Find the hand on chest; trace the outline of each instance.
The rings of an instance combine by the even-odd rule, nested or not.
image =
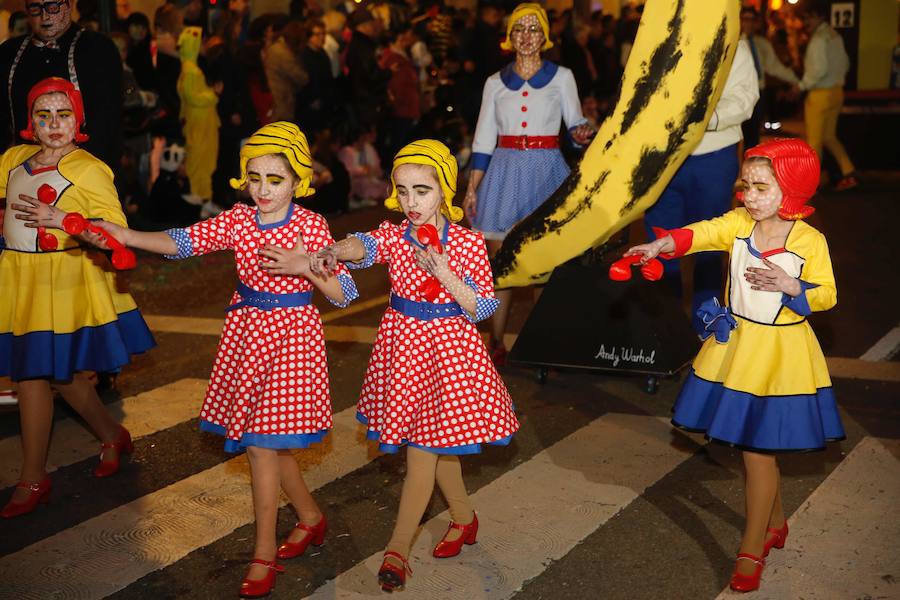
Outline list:
[[[782,309],[782,293],[750,289],[751,285],[743,275],[748,268],[770,269],[764,261],[777,265],[785,271],[790,277],[797,278],[801,276],[805,262],[805,258],[783,248],[760,253],[751,243],[749,238],[736,238],[733,245],[730,262],[730,278],[729,305],[735,314],[751,320],[763,323],[775,323],[779,313]]]

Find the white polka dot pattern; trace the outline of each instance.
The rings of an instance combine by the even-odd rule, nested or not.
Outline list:
[[[184,259],[194,255],[190,237],[185,229],[179,228],[175,228],[164,231],[175,241],[177,248],[177,252],[173,255],[164,255],[165,258],[174,260]]]
[[[500,302],[497,298],[485,298],[480,295],[480,291],[473,278],[469,275],[465,275],[462,281],[476,293],[476,311],[474,319],[470,316],[468,312],[464,311],[463,315],[472,322],[478,322],[489,318],[496,310],[499,306]]]
[[[374,264],[377,251],[377,241],[371,236],[364,233],[354,233],[352,235],[361,241],[365,247],[366,255],[362,261],[356,263],[352,262],[347,262],[346,265],[352,269],[361,269],[370,267]]]
[[[320,315],[314,305],[263,310],[253,307],[242,307],[227,314],[205,401],[200,414],[202,420],[224,428],[228,439],[239,441],[244,434],[291,435],[314,433],[332,427],[332,412],[329,388],[324,332]],[[243,283],[256,290],[274,293],[296,293],[313,290],[312,284],[304,278],[272,276],[260,269],[258,249],[266,244],[292,248],[301,232],[308,251],[315,252],[333,241],[325,219],[319,215],[295,205],[291,217],[282,225],[261,230],[255,219],[255,208],[240,204],[214,218],[195,224],[187,229],[195,255],[226,249],[234,249],[238,276]],[[356,293],[347,269],[340,266],[339,274],[345,294]],[[240,296],[235,293],[230,304],[238,303]]]
[[[406,441],[426,448],[445,448],[494,442],[512,435],[519,427],[508,391],[489,357],[480,335],[472,322],[461,316],[421,321],[388,308],[379,328],[361,392],[358,408],[370,431],[378,432],[382,444],[400,445]],[[408,225],[405,221],[398,225],[386,222],[369,234],[376,242],[375,262],[387,263],[393,293],[412,300],[423,301],[418,288],[429,275],[417,266],[412,246],[402,237]],[[446,246],[451,270],[470,274],[469,278],[484,300],[494,299],[493,282],[483,236],[451,223]],[[435,303],[454,302],[452,296],[443,288]]]

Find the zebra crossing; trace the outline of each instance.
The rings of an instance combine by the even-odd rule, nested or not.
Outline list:
[[[627,518],[650,487],[663,495],[673,472],[701,480],[740,476],[736,463],[718,464],[705,455],[702,438],[673,431],[659,406],[669,404],[666,398],[644,404],[617,391],[621,384],[583,386],[578,376],[560,379],[557,389],[540,388],[523,373],[508,376],[524,425],[514,445],[463,461],[481,524],[479,542],[454,559],[436,562],[429,550],[444,531],[449,518],[438,500],[428,514],[411,555],[414,572],[402,597],[412,599],[641,597],[714,598],[722,583],[717,564],[703,594],[673,587],[668,594],[628,596],[580,586],[577,581],[549,596],[533,591],[557,566],[563,566],[616,519]],[[24,521],[0,523],[0,599],[89,598],[233,598],[252,547],[252,507],[246,458],[221,454],[221,439],[196,432],[196,417],[206,383],[198,373],[110,404],[145,452],[166,440],[206,440],[189,447],[181,459],[188,462],[172,482],[151,472],[165,468],[164,453],[181,451],[172,445],[156,448],[152,458],[124,467],[120,487],[140,486],[100,503],[89,497],[66,497],[26,517],[34,525],[56,513],[57,522],[44,531]],[[828,474],[820,464],[814,490],[792,516],[790,539],[785,551],[773,553],[759,598],[892,597],[898,595],[900,574],[896,539],[900,539],[900,441],[860,435],[843,446],[848,455]],[[365,439],[352,405],[335,413],[335,427],[323,445],[295,453],[307,480],[333,524],[326,546],[288,564],[272,598],[363,598],[383,596],[375,582],[381,550],[390,532],[403,475],[402,457],[380,456]],[[62,419],[55,424],[50,465],[64,481],[81,481],[80,496],[92,487],[79,466],[94,459],[98,443],[74,419]],[[17,476],[19,438],[15,435],[0,439],[0,479],[5,499]],[[327,325],[330,341],[367,343],[370,328]],[[727,539],[720,541],[723,553],[732,556],[741,532],[732,525]],[[285,536],[294,517],[286,506],[280,512],[279,532]],[[653,572],[654,557],[650,555],[640,569]],[[90,503],[87,512],[58,515]],[[168,321],[173,330],[188,323]],[[828,579],[820,576],[828,564]]]

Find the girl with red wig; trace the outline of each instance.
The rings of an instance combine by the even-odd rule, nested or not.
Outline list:
[[[701,306],[698,315],[705,325],[704,342],[674,407],[673,424],[685,430],[705,432],[709,439],[742,449],[746,475],[746,525],[730,586],[737,591],[757,590],[769,550],[783,547],[789,532],[781,501],[777,453],[823,450],[826,442],[845,438],[824,356],[807,318],[814,311],[828,310],[836,304],[836,287],[825,236],[802,220],[815,211],[807,204],[819,184],[819,160],[814,150],[803,141],[781,139],[762,144],[746,152],[741,171],[741,191],[737,197],[745,205],[718,218],[658,233],[656,241],[631,248],[625,255],[642,255],[642,263],[659,255],[668,258],[701,251],[728,251],[730,256],[725,306],[714,298]]]
[[[153,338],[131,296],[117,290],[114,271],[103,253],[90,250],[84,242],[98,241],[89,233],[76,237],[59,230],[43,230],[27,212],[37,206],[49,205],[64,212],[77,212],[89,218],[100,218],[126,225],[114,184],[112,172],[103,162],[76,146],[88,138],[81,130],[85,115],[80,93],[68,80],[52,77],[37,83],[28,94],[29,123],[22,136],[37,143],[11,147],[0,158],[0,196],[8,199],[8,210],[3,223],[4,248],[0,256],[0,373],[17,383],[23,447],[22,479],[0,514],[4,519],[31,512],[38,503],[48,502],[51,484],[45,468],[53,411],[52,387],[79,413],[102,442],[99,464],[93,474],[101,478],[117,472],[121,454],[133,451],[130,435],[105,409],[85,371],[113,371],[128,363],[132,354],[143,352],[154,346]]]

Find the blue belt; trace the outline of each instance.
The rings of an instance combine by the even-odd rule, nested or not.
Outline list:
[[[455,302],[437,304],[428,302],[423,302],[415,301],[392,294],[391,293],[390,302],[391,308],[407,316],[424,321],[428,321],[439,318],[459,316],[464,314],[462,307]]]
[[[310,305],[312,297],[312,291],[293,293],[275,293],[258,291],[238,281],[237,291],[241,298],[240,301],[228,307],[225,312],[228,312],[246,306],[250,306],[265,310],[270,310],[277,308],[297,307]]]

